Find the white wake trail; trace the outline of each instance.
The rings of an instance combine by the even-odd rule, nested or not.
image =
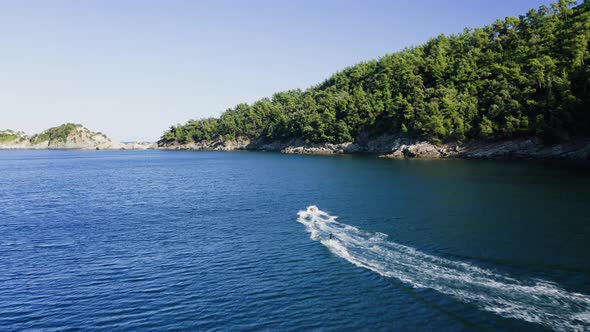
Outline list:
[[[412,287],[432,289],[499,315],[544,325],[555,330],[567,330],[584,331],[590,329],[590,297],[583,294],[569,292],[552,283],[538,280],[524,281],[466,263],[447,259],[427,254],[410,247],[389,241],[386,234],[366,232],[356,227],[337,222],[336,217],[320,210],[313,206],[306,211],[300,211],[298,221],[306,226],[307,231],[311,233],[311,239],[320,242],[338,256],[356,265],[390,278],[395,278]]]

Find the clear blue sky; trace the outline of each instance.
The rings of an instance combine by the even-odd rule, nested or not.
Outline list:
[[[304,89],[319,82],[345,67],[414,45],[418,45],[441,33],[449,34],[491,23],[497,18],[522,14],[551,0],[533,0],[425,0],[421,1],[401,0],[380,1],[376,0],[316,0],[186,1],[168,0],[22,1],[0,0],[0,129],[9,128],[33,133],[66,122],[82,123],[91,129],[104,132],[117,140],[156,140],[169,125],[184,122],[192,118],[215,116],[240,102],[251,102],[279,91],[296,88]]]

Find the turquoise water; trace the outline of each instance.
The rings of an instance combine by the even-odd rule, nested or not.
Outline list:
[[[587,165],[530,162],[386,160],[359,156],[326,157],[239,152],[117,151],[1,151],[0,156],[0,322],[1,330],[309,330],[586,330],[590,328],[590,173]],[[322,211],[309,214],[304,210],[315,203]]]

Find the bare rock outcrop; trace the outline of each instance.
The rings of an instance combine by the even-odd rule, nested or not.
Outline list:
[[[426,142],[416,142],[403,144],[393,151],[381,155],[380,157],[391,158],[456,158],[479,159],[545,159],[590,160],[590,140],[586,139],[566,142],[548,145],[537,139],[532,138],[530,139],[520,139],[493,141],[476,140],[460,144],[440,144],[438,145]]]
[[[179,143],[165,144],[158,147],[158,149],[169,150],[194,150],[217,151],[224,151],[245,150],[249,149],[250,144],[250,140],[246,138],[239,138],[235,139],[231,139],[225,140],[221,139],[217,140],[206,140],[197,142]]]

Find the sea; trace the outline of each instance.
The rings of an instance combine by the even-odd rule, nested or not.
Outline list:
[[[455,160],[402,160],[377,158],[372,155],[318,156],[257,152],[0,150],[0,331],[552,331],[590,331],[590,165],[581,163],[529,161]]]

